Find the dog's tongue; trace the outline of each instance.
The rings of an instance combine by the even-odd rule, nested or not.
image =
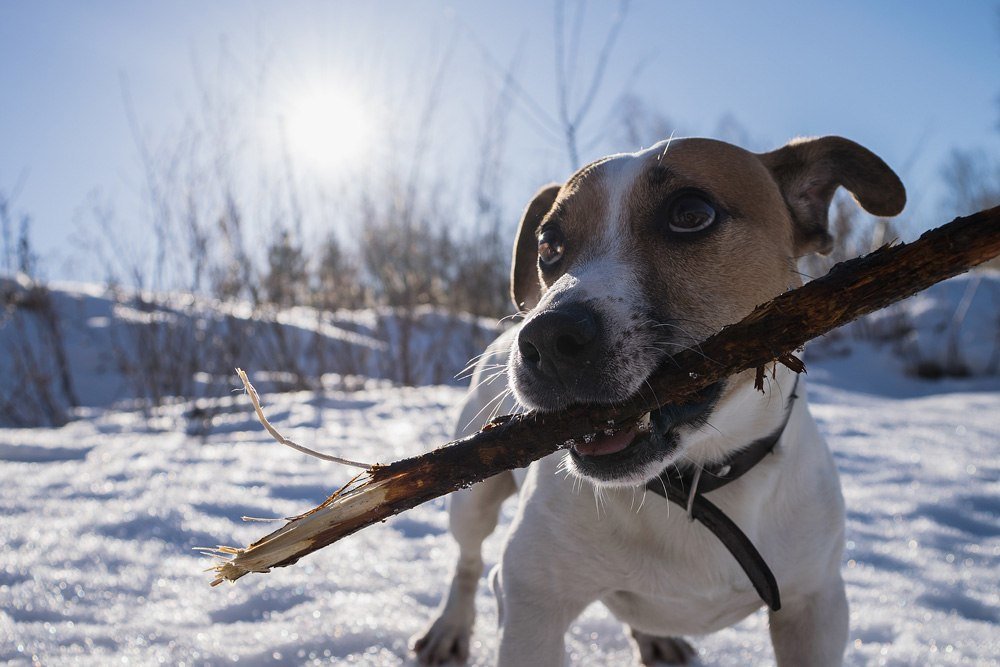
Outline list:
[[[618,432],[610,436],[599,434],[589,443],[578,442],[574,445],[574,449],[580,454],[587,456],[598,456],[616,453],[623,450],[633,441],[637,433],[635,429],[630,428]]]

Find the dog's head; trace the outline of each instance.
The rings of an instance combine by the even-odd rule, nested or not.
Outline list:
[[[557,410],[574,403],[614,403],[641,391],[648,376],[671,354],[689,347],[749,313],[757,305],[800,283],[795,260],[806,253],[829,251],[832,242],[826,213],[836,188],[843,185],[868,212],[885,217],[902,211],[906,193],[896,174],[879,158],[859,144],[837,137],[796,141],[769,153],[757,154],[708,138],[666,141],[642,152],[606,157],[579,170],[565,184],[546,187],[535,196],[523,215],[514,249],[511,287],[514,304],[528,312],[508,361],[511,386],[522,405],[541,411]],[[572,471],[606,484],[635,484],[653,478],[685,451],[685,439],[737,390],[753,381],[752,370],[709,388],[695,404],[663,407],[631,428],[578,445],[571,452]]]

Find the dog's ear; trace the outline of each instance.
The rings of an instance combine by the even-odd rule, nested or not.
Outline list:
[[[878,216],[894,216],[902,211],[906,200],[905,190],[899,178],[883,160],[861,145],[841,137],[829,136],[820,138],[796,140],[777,150],[759,155],[777,183],[795,223],[795,239],[797,248],[803,255],[812,252],[828,253],[832,247],[833,240],[828,230],[828,209],[837,186],[843,186],[866,211]]]
[[[540,300],[540,287],[537,270],[537,244],[536,231],[545,216],[551,209],[561,188],[561,184],[550,184],[539,190],[527,206],[522,216],[513,250],[511,277],[511,296],[515,306],[520,311],[531,310]]]

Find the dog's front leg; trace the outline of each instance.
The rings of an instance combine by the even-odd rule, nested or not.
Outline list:
[[[421,664],[439,664],[454,659],[464,662],[469,656],[469,642],[475,616],[475,596],[483,569],[482,544],[496,526],[503,501],[516,491],[513,474],[506,472],[451,494],[449,515],[452,535],[458,543],[460,552],[450,588],[435,620],[414,642],[413,647]]]
[[[559,667],[565,663],[565,634],[573,620],[585,609],[587,603],[562,599],[559,592],[536,588],[510,568],[501,567],[499,574],[492,581],[499,609],[499,646],[497,663],[499,667],[522,667],[526,665],[541,667]]]
[[[820,667],[841,665],[848,636],[849,615],[844,585],[841,575],[837,572],[830,576],[824,586],[810,594],[790,597],[782,600],[782,609],[769,615],[770,632],[777,662],[780,667],[815,666]]]
[[[499,637],[498,666],[503,667],[522,667],[526,665],[541,667],[557,667],[564,664],[565,657],[564,636],[573,620],[598,596],[587,592],[587,582],[573,581],[573,557],[565,553],[560,557],[559,548],[551,532],[526,530],[523,525],[515,527],[505,548],[500,564],[493,574],[491,582],[498,606]]]

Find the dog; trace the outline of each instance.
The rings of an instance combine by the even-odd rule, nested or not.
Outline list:
[[[770,635],[778,665],[840,665],[848,636],[848,606],[840,570],[844,537],[844,504],[834,461],[807,408],[805,380],[778,364],[760,392],[753,369],[706,388],[692,404],[663,406],[625,428],[594,434],[513,474],[506,472],[450,496],[450,528],[461,549],[451,586],[436,619],[413,645],[421,663],[467,659],[475,595],[483,568],[480,544],[496,528],[501,502],[519,490],[519,506],[491,580],[499,611],[498,664],[511,667],[559,665],[565,660],[564,633],[589,604],[599,600],[632,631],[641,663],[689,661],[696,653],[683,635],[715,633],[768,604]],[[890,217],[902,211],[907,196],[901,181],[882,159],[855,142],[833,136],[798,140],[761,155],[713,139],[670,139],[643,151],[602,158],[537,193],[524,212],[514,245],[511,290],[524,321],[494,342],[479,361],[459,420],[458,437],[476,431],[489,411],[555,411],[573,404],[609,404],[642,392],[653,370],[773,297],[802,283],[796,261],[805,254],[832,249],[827,210],[840,185],[869,213]],[[487,379],[503,362],[510,388],[501,395]]]

